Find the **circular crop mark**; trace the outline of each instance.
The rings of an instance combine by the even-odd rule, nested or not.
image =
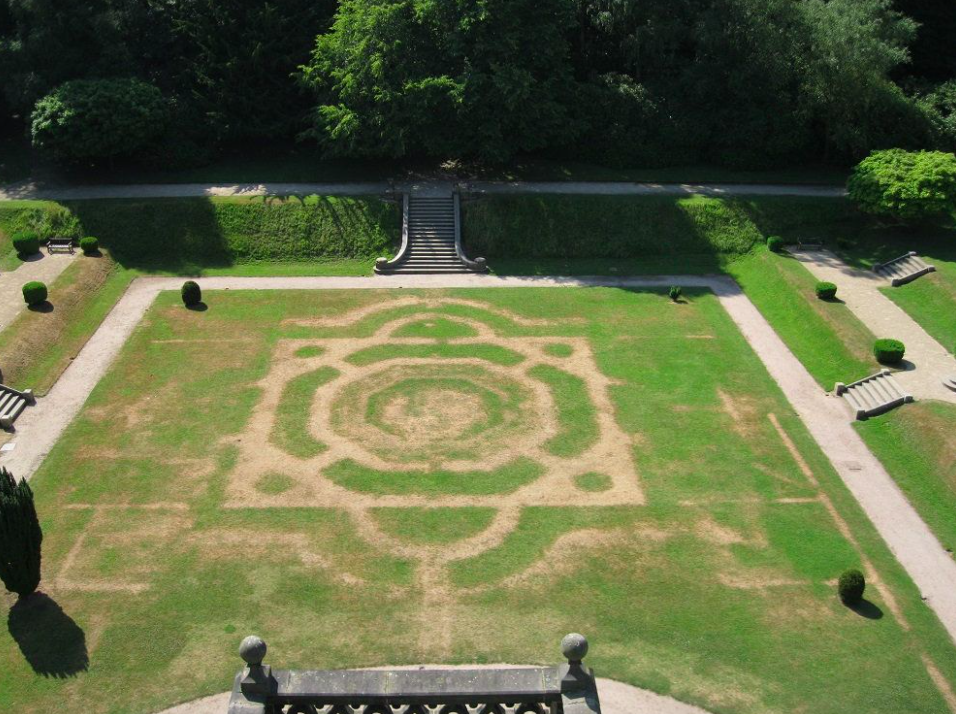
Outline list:
[[[479,366],[434,363],[430,364],[388,366],[346,386],[334,398],[331,408],[331,426],[338,434],[363,447],[380,458],[400,463],[480,460],[490,447],[497,448],[534,436],[538,421],[536,401],[530,389],[501,372]]]

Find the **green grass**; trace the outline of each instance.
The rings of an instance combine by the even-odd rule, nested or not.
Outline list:
[[[841,257],[852,265],[865,269],[915,250],[926,262],[935,266],[936,271],[900,287],[883,289],[884,294],[897,304],[950,352],[956,351],[956,320],[952,319],[956,304],[956,226],[950,225],[925,225],[913,227],[886,226],[876,225],[856,233],[837,249]]]
[[[731,199],[655,196],[582,196],[526,195],[485,197],[463,205],[464,237],[469,254],[487,257],[497,272],[507,272],[519,267],[534,274],[536,262],[581,260],[618,262],[621,274],[631,273],[630,261],[691,266],[669,272],[705,272],[719,269],[727,259],[747,253],[771,235],[780,235],[793,240],[819,237],[864,220],[845,200],[831,199],[761,197]]]
[[[875,337],[841,301],[819,301],[814,292],[816,280],[805,267],[791,257],[762,249],[726,265],[727,272],[740,284],[746,294],[810,373],[824,389],[831,390],[837,381],[848,383],[874,373],[879,367],[872,355],[872,347]]]
[[[447,359],[462,359],[466,358],[479,359],[505,366],[516,365],[525,359],[522,355],[499,345],[485,344],[455,344],[438,343],[434,344],[386,344],[369,347],[351,353],[347,359],[349,363],[361,366],[394,359],[439,357]]]
[[[521,458],[499,468],[486,471],[449,471],[445,470],[425,471],[379,470],[367,467],[353,461],[339,461],[324,470],[324,474],[335,483],[347,489],[363,493],[401,495],[485,495],[509,493],[538,478],[543,471],[536,462]]]
[[[588,472],[575,477],[574,481],[576,486],[582,490],[590,492],[599,492],[607,490],[612,486],[612,479],[607,475],[594,472]]]
[[[956,254],[953,260],[949,261],[927,258],[936,268],[937,272],[926,275],[913,282],[894,288],[886,288],[881,291],[906,312],[946,349],[951,353],[956,352],[956,276]]]
[[[373,516],[379,527],[387,534],[412,543],[425,545],[434,544],[446,544],[469,538],[482,532],[490,525],[497,511],[493,508],[473,507],[451,508],[413,508],[377,508],[372,511]]]
[[[183,310],[176,293],[163,293],[32,481],[45,533],[44,583],[61,611],[16,609],[0,637],[0,709],[33,714],[68,705],[95,714],[135,714],[226,689],[239,666],[235,645],[248,632],[265,637],[275,666],[322,668],[422,662],[556,662],[555,646],[565,631],[584,630],[592,644],[588,662],[603,674],[726,714],[790,711],[936,714],[946,708],[921,661],[928,654],[950,684],[956,682],[952,643],[713,295],[688,289],[685,304],[675,305],[659,292],[623,290],[493,289],[427,293],[475,300],[553,325],[520,326],[490,312],[485,319],[501,337],[580,337],[589,340],[601,372],[609,379],[613,418],[631,441],[635,474],[647,504],[577,507],[592,495],[575,487],[574,474],[538,496],[569,494],[567,504],[517,508],[516,525],[500,543],[450,564],[450,650],[420,636],[436,618],[417,581],[419,560],[366,541],[367,531],[342,508],[306,505],[296,496],[302,473],[278,461],[256,474],[238,456],[279,340],[368,335],[384,323],[381,315],[339,328],[292,323],[419,294],[415,291],[213,292],[206,313]],[[373,519],[406,546],[439,549],[481,530],[483,514],[402,508],[396,498],[421,497],[411,506],[485,506],[538,476],[530,471],[408,473],[397,467],[369,473],[339,465],[335,486],[350,489],[349,510],[364,499],[377,499]],[[905,630],[876,590],[867,593],[881,617],[869,620],[839,605],[831,580],[867,555],[910,624]],[[78,629],[91,666],[62,678],[36,673],[50,658],[32,647],[53,641],[69,656]],[[773,413],[821,484],[807,481],[768,418]],[[70,587],[103,583],[145,585],[144,592]],[[854,539],[846,537],[820,498],[828,498]],[[481,310],[449,305],[438,312],[479,317]],[[129,508],[182,503],[179,508]],[[408,307],[388,312],[404,318]]]
[[[122,266],[149,272],[203,275],[222,274],[240,265],[244,274],[275,273],[274,264],[287,264],[286,273],[294,274],[315,272],[307,264],[347,262],[343,272],[369,267],[377,256],[389,255],[400,234],[399,207],[374,198],[308,196],[283,198],[223,198],[74,201],[57,204],[49,202],[0,202],[0,233],[7,235],[25,227],[34,227],[44,236],[55,234],[96,236]]]
[[[870,448],[890,472],[907,497],[944,546],[950,550],[956,549],[956,423],[956,406],[941,402],[926,401],[910,405],[864,422],[857,422],[855,426]]]
[[[312,408],[312,399],[318,387],[338,376],[339,372],[331,367],[323,367],[296,377],[288,382],[282,393],[277,410],[272,436],[274,442],[289,453],[300,458],[310,458],[326,450],[326,445],[315,439],[308,429]]]
[[[597,419],[584,381],[576,376],[548,365],[538,365],[527,372],[530,376],[547,384],[555,402],[559,427],[558,433],[544,444],[545,449],[554,455],[563,457],[579,455],[588,449],[598,438]]]

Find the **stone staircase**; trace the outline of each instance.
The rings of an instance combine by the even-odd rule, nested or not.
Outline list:
[[[836,395],[844,398],[853,411],[857,420],[862,420],[872,416],[879,415],[905,403],[913,401],[913,397],[905,392],[893,377],[890,371],[884,369],[878,373],[848,385],[843,383],[836,383],[835,388]]]
[[[379,259],[376,263],[375,272],[383,274],[423,274],[487,272],[484,259],[470,260],[462,253],[461,240],[459,197],[457,193],[442,195],[415,195],[404,194],[403,201],[403,237],[401,250],[394,260]]]
[[[7,429],[11,429],[14,422],[27,405],[35,404],[35,399],[31,390],[19,391],[5,385],[0,384],[0,428]]]
[[[930,272],[935,272],[935,267],[926,263],[913,251],[885,263],[874,266],[874,272],[890,281],[892,286],[896,287],[912,281]]]

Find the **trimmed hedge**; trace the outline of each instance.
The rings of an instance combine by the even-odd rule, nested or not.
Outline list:
[[[901,341],[894,339],[887,338],[877,339],[874,345],[874,355],[879,363],[892,365],[899,364],[903,359],[905,352],[905,346]]]
[[[181,297],[185,306],[190,307],[198,305],[202,300],[202,294],[200,286],[194,281],[187,281],[182,285],[181,292]]]
[[[27,305],[34,306],[44,303],[48,297],[48,291],[47,287],[44,283],[37,281],[32,281],[22,285],[22,294]]]
[[[81,249],[84,255],[96,255],[99,251],[99,242],[97,238],[90,236],[82,238],[79,243]]]
[[[778,236],[771,236],[767,238],[766,244],[768,248],[771,252],[778,253],[782,252],[784,248],[785,244],[784,239]]]
[[[831,282],[821,281],[816,284],[815,291],[817,297],[822,300],[831,300],[835,298],[837,293],[837,286]]]
[[[845,605],[852,606],[858,605],[862,601],[865,588],[865,578],[862,572],[855,569],[844,572],[840,577],[838,583],[838,594],[841,600]]]
[[[39,236],[35,232],[29,231],[23,231],[14,235],[12,239],[12,244],[18,255],[22,257],[28,257],[36,254],[40,248]]]

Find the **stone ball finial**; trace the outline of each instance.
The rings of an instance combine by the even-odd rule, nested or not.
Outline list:
[[[561,647],[564,656],[572,663],[580,662],[586,655],[588,651],[588,643],[586,639],[583,635],[576,633],[571,633],[562,638]]]
[[[257,666],[261,665],[265,657],[267,650],[266,643],[259,637],[250,635],[243,639],[239,648],[239,653],[243,660],[250,666]]]

